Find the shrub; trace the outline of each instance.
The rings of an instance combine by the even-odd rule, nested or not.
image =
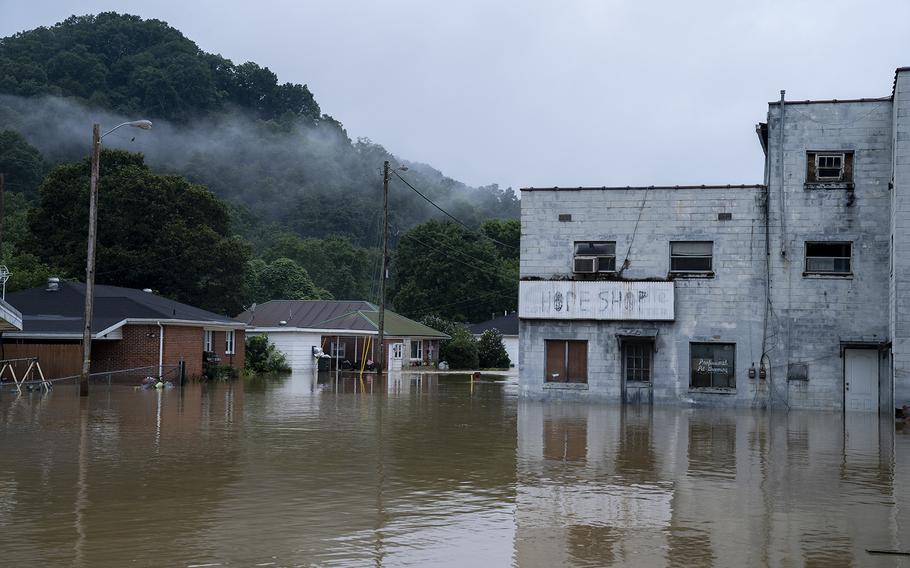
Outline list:
[[[247,370],[256,373],[289,372],[291,370],[287,362],[286,356],[271,343],[266,335],[255,335],[247,338],[246,343],[246,347],[245,366]]]
[[[504,345],[502,335],[500,331],[495,329],[490,329],[483,332],[477,343],[479,358],[479,364],[481,368],[508,368],[510,365],[510,360]]]
[[[465,335],[461,334],[448,341],[444,349],[441,350],[441,356],[449,365],[450,369],[477,369],[479,365],[479,357],[477,343],[470,334]]]

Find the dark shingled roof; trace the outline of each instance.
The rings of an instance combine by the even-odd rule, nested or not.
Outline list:
[[[304,329],[349,330],[372,332],[378,331],[378,305],[364,301],[294,300],[273,300],[257,306],[254,310],[248,310],[238,315],[237,319],[255,327],[273,328],[278,327],[300,328]],[[414,337],[447,338],[447,335],[389,310],[385,310],[385,331],[387,335],[395,337]],[[282,327],[282,321],[287,323]]]
[[[504,335],[514,336],[519,334],[519,320],[517,312],[513,312],[507,315],[500,316],[484,322],[470,325],[469,328],[472,334],[478,335],[489,329],[497,329]]]
[[[242,328],[241,323],[226,316],[222,316],[141,290],[96,284],[92,333],[96,333],[126,319],[187,320],[209,322],[213,324],[235,324]],[[6,300],[23,314],[23,331],[12,334],[25,336],[32,333],[51,334],[82,334],[86,285],[82,283],[60,282],[58,290],[52,291],[45,286],[9,293]]]

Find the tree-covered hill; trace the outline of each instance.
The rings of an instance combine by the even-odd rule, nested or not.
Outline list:
[[[108,12],[96,15],[74,16],[54,26],[37,28],[0,40],[0,91],[20,96],[53,95],[75,97],[103,108],[127,114],[139,112],[170,120],[185,120],[224,110],[232,105],[249,110],[257,117],[266,120],[291,117],[316,121],[321,118],[320,109],[312,94],[305,85],[287,83],[279,84],[276,75],[268,69],[251,62],[236,65],[221,56],[203,52],[180,32],[161,21]]]
[[[517,217],[519,203],[513,191],[492,186],[473,188],[450,178],[429,166],[409,163],[368,140],[351,141],[339,122],[324,114],[306,85],[281,83],[269,69],[249,62],[238,65],[218,55],[207,53],[165,22],[109,12],[93,16],[75,16],[51,27],[42,27],[0,39],[0,127],[18,131],[52,163],[80,159],[86,155],[91,122],[101,121],[104,126],[139,117],[155,121],[155,128],[131,143],[132,133],[122,133],[105,140],[106,145],[144,153],[148,163],[157,169],[172,172],[209,187],[215,194],[245,208],[261,223],[276,223],[306,238],[342,234],[362,245],[375,244],[375,218],[381,185],[379,169],[384,160],[411,165],[411,183],[468,223],[476,224],[488,217]],[[403,231],[440,214],[399,182],[392,193],[393,225]]]

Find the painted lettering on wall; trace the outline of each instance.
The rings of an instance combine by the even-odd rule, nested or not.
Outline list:
[[[674,290],[672,282],[584,282],[562,281],[522,281],[519,288],[519,317],[527,319],[583,319],[606,320],[674,320]]]

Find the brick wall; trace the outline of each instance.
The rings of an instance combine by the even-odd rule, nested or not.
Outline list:
[[[92,342],[92,362],[91,369],[93,373],[97,372],[158,365],[159,347],[159,329],[157,325],[127,325],[122,328],[122,340],[96,340]]]
[[[226,354],[226,332],[222,331],[217,331],[213,332],[213,349],[215,353],[221,360],[220,364],[230,366],[238,370],[243,370],[245,359],[245,332],[242,330],[235,330],[235,345],[233,354]],[[202,330],[200,329],[199,333],[200,341],[200,346],[202,341]]]
[[[177,365],[181,360],[185,361],[187,378],[195,379],[201,376],[203,372],[203,328],[199,327],[173,326],[165,326],[163,360],[165,365]]]

